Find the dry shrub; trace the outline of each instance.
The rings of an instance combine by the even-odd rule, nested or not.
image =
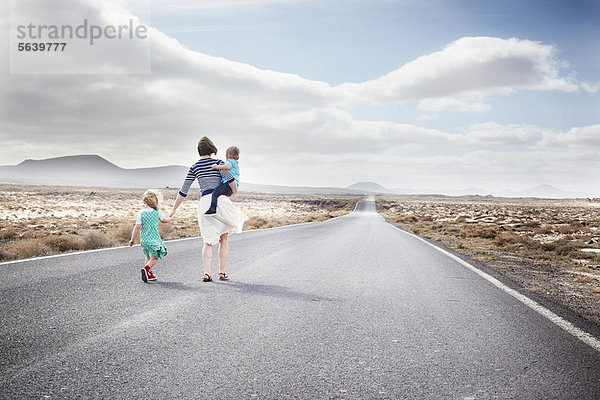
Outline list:
[[[397,215],[394,220],[395,223],[408,223],[406,224],[414,223],[418,221],[418,219],[415,215],[411,214],[402,213],[398,215]]]
[[[5,228],[1,230],[0,231],[0,239],[5,240],[10,240],[14,239],[18,237],[18,233],[17,232],[14,228],[10,227],[9,228]]]
[[[159,226],[159,230],[161,238],[165,240],[170,239],[174,237],[175,229],[175,228],[172,223],[168,223],[164,224],[162,222]],[[130,232],[129,235],[131,234]]]
[[[462,238],[468,238],[477,237],[487,239],[495,239],[498,235],[498,231],[495,227],[475,226],[467,226],[460,231],[459,234]]]
[[[584,277],[578,277],[574,279],[573,278],[573,282],[578,283],[583,283],[588,284],[593,282],[594,281],[590,278],[586,276]]]
[[[104,233],[100,231],[96,230],[89,230],[84,237],[84,244],[86,249],[96,249],[108,247],[110,242],[108,236]]]
[[[550,252],[562,256],[570,256],[575,253],[579,253],[579,249],[575,245],[574,243],[566,240],[561,239],[553,242],[541,244],[541,248],[545,251]]]
[[[585,225],[579,222],[575,222],[577,223],[572,223],[558,227],[557,231],[560,233],[565,234],[574,234],[580,232],[589,230],[585,227]]]
[[[52,235],[41,239],[45,245],[56,252],[78,251],[86,249],[85,244],[83,238],[79,236],[75,235]]]
[[[7,252],[3,246],[0,246],[0,261],[3,261],[12,259],[11,255],[8,253]]]
[[[269,223],[265,218],[261,217],[251,216],[244,224],[244,229],[256,229],[268,227]]]
[[[535,248],[538,243],[528,238],[513,232],[501,232],[495,239],[493,243],[499,247],[509,247],[517,245],[525,245],[531,248]]]
[[[541,225],[542,224],[536,221],[529,221],[522,224],[522,227],[526,228],[535,229],[540,227]]]
[[[188,237],[198,236],[200,234],[198,224],[196,223],[191,223],[186,225],[180,226],[174,226],[174,229],[173,238],[177,238]]]
[[[534,233],[540,235],[549,235],[553,233],[553,231],[551,227],[545,226],[547,227],[542,227],[535,229],[534,228]]]
[[[124,223],[120,223],[109,230],[108,235],[116,242],[122,243],[123,242],[129,242],[133,228],[133,224]]]
[[[20,238],[25,239],[33,239],[38,237],[39,235],[38,231],[37,231],[34,229],[28,229],[20,235]]]
[[[25,239],[12,242],[7,244],[5,252],[10,259],[16,259],[27,258],[45,255],[51,252],[50,248],[44,244],[42,240],[38,239]]]

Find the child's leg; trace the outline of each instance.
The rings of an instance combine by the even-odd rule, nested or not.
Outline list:
[[[145,260],[145,265],[149,265],[147,264],[149,263],[151,258],[150,257],[146,257]]]
[[[226,196],[230,196],[233,193],[229,183],[223,183],[222,185],[223,187],[222,194]]]
[[[230,191],[231,190],[228,184],[224,184],[222,183],[214,189],[212,195],[210,208],[209,208],[208,212],[214,213],[216,211],[217,205],[218,197],[224,194],[227,190],[228,187]]]
[[[217,210],[216,209],[217,205],[217,201],[220,194],[217,189],[219,187],[215,188],[211,196],[211,203],[209,209],[211,211]]]
[[[156,256],[153,256],[149,258],[149,261],[147,261],[147,264],[150,268],[151,271],[153,267],[157,262],[158,260]]]

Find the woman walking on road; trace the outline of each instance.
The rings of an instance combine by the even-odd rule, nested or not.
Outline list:
[[[191,166],[175,201],[170,216],[174,215],[177,209],[188,194],[192,183],[197,179],[202,193],[198,208],[198,221],[204,244],[202,254],[204,273],[203,282],[212,282],[211,271],[211,265],[213,250],[213,246],[219,243],[219,279],[223,280],[228,278],[225,268],[228,255],[228,234],[233,233],[238,233],[242,231],[243,224],[248,218],[239,208],[235,206],[227,196],[219,196],[216,214],[204,215],[210,206],[213,191],[221,182],[223,176],[231,187],[233,197],[237,192],[237,185],[234,177],[228,169],[221,170],[211,169],[212,164],[223,165],[224,161],[211,157],[217,153],[217,148],[209,138],[205,136],[198,142],[198,151],[200,158],[195,164]]]

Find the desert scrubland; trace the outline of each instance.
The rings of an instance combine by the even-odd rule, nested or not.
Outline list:
[[[378,210],[390,222],[470,257],[528,289],[571,309],[590,320],[600,324],[600,200],[573,200],[511,199],[478,196],[464,197],[426,196],[378,196],[377,201]],[[141,199],[144,190],[95,188],[0,185],[0,261],[5,261],[65,252],[127,245],[138,210],[144,208]],[[324,220],[350,213],[361,196],[325,196],[283,195],[241,192],[232,199],[250,218],[244,226],[245,230]],[[164,240],[200,235],[196,219],[199,192],[196,188],[179,208],[174,223],[159,225]],[[177,194],[177,189],[163,189],[162,211],[168,213]]]
[[[458,252],[470,256],[495,271],[508,277],[522,286],[572,310],[590,320],[600,324],[600,199],[568,199],[562,200],[540,199],[508,199],[478,196],[460,197],[430,196],[384,196],[377,199],[378,210],[391,222],[410,232],[418,234],[430,240],[440,242]]]
[[[10,260],[75,251],[127,245],[138,213],[144,206],[141,200],[144,190],[127,190],[121,189],[0,185],[0,261]],[[360,197],[352,196],[329,196],[325,197],[292,195],[261,194],[240,192],[232,199],[249,217],[244,226],[244,230],[271,227],[305,222],[322,221],[351,212]],[[200,195],[198,189],[193,189],[179,208],[173,223],[160,224],[161,237],[168,239],[196,236],[200,234],[197,222],[197,206]],[[160,191],[164,198],[160,208],[167,215],[177,195],[177,189],[164,189]]]

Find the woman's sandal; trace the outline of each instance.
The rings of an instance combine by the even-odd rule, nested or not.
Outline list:
[[[212,277],[208,274],[205,273],[203,279],[204,282],[210,282],[212,281]]]
[[[220,272],[219,275],[219,279],[222,280],[226,280],[228,279],[228,275],[224,272]]]

